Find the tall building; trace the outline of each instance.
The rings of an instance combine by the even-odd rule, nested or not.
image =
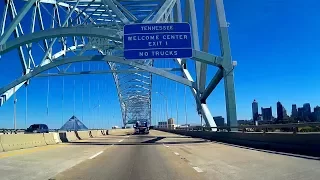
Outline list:
[[[315,121],[320,121],[320,107],[318,106],[317,105],[314,109],[314,115]]]
[[[168,124],[167,121],[162,121],[164,122],[158,122],[158,128],[168,128]]]
[[[285,108],[283,106],[283,115],[284,119],[287,119],[289,116],[288,117],[287,112]]]
[[[259,120],[258,119],[258,115],[259,117],[258,110],[258,103],[255,99],[252,103],[252,117],[253,121]]]
[[[225,122],[223,117],[221,116],[217,116],[213,117],[213,118],[217,126],[225,126]]]
[[[277,104],[277,120],[283,120],[284,116],[284,109],[281,103],[281,102],[278,101]]]
[[[265,108],[261,107],[262,119],[265,121],[272,120],[272,108],[271,107],[269,108]]]
[[[174,129],[174,119],[173,118],[169,118],[167,121],[168,129]]]
[[[298,117],[298,113],[296,104],[292,104],[292,108],[291,117],[295,118]]]
[[[303,103],[303,117],[305,120],[309,120],[311,115],[311,107],[309,103],[305,103],[304,105]]]
[[[298,107],[298,118],[301,120],[303,120],[304,110],[301,106],[299,109]]]

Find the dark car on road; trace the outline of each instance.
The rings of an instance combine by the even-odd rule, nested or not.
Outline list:
[[[49,131],[48,126],[45,124],[32,124],[28,129],[27,127],[26,133],[48,133]]]

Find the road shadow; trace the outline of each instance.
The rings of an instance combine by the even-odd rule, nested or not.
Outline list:
[[[165,138],[166,137],[158,137],[145,141],[141,142],[143,143],[156,143],[156,142],[161,140]]]
[[[111,145],[128,146],[147,145],[154,145],[173,144],[185,144],[204,143],[209,141],[207,140],[202,139],[196,140],[189,138],[191,140],[185,140],[185,137],[182,137],[183,141],[178,141],[180,140],[174,141],[164,142],[160,142],[158,141],[168,138],[164,136],[158,136],[160,137],[154,136],[145,136],[141,135],[143,136],[130,136],[130,140],[137,139],[135,140],[139,139],[141,141],[139,142],[103,142],[96,138],[94,139],[90,139],[94,141],[90,141],[81,142],[77,141],[73,142],[68,142],[69,144],[78,145]],[[176,137],[176,139],[179,139],[179,137]]]
[[[158,142],[154,143],[138,142],[127,143],[127,142],[122,143],[118,142],[68,142],[68,144],[79,145],[111,145],[128,146],[132,146],[143,145],[141,146],[148,145],[155,145],[172,144],[188,144],[203,143],[208,141],[185,141],[183,142],[164,142],[166,143]]]

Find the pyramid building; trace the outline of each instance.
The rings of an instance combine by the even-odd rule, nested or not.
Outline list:
[[[88,129],[77,117],[73,116],[60,128],[60,130],[65,131],[69,130],[74,131],[88,130]]]

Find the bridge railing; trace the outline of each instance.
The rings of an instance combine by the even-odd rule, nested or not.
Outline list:
[[[196,126],[183,127],[179,127],[175,128],[178,130],[195,131],[209,131],[216,130],[219,132],[231,132],[233,128],[234,129],[237,129],[238,132],[244,132],[242,133],[249,132],[261,132],[265,133],[270,132],[286,132],[296,134],[294,133],[303,132],[320,132],[320,122],[310,122],[306,123],[300,123],[280,124],[274,124],[254,125],[247,125],[233,126],[229,127],[229,126],[208,127]]]

